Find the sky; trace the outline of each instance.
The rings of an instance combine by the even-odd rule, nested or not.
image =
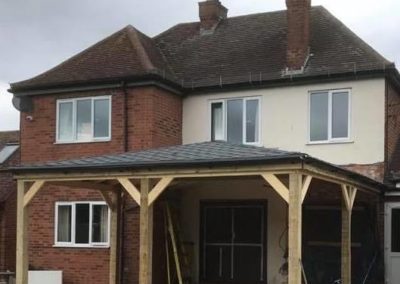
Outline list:
[[[178,23],[197,21],[198,17],[198,1],[192,0],[148,0],[144,1],[134,0],[0,0],[0,131],[19,129],[18,113],[11,104],[12,95],[7,92],[10,83],[30,78],[51,68],[91,45],[126,26],[131,24],[149,36],[153,36]],[[337,17],[389,60],[395,62],[400,66],[400,0],[312,0],[312,5],[323,5]],[[285,0],[220,0],[229,10],[229,16],[234,16],[285,9]]]

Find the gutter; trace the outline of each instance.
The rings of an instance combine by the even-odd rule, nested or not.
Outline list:
[[[9,89],[8,91],[18,97],[72,92],[77,91],[88,91],[92,90],[122,88],[121,82],[125,82],[126,87],[136,87],[153,85],[172,92],[178,95],[182,95],[222,91],[237,90],[253,88],[271,88],[285,86],[305,85],[308,84],[346,80],[357,79],[355,80],[383,77],[389,77],[400,88],[400,75],[394,65],[386,69],[382,69],[363,71],[357,71],[333,74],[327,74],[308,76],[285,76],[278,79],[270,80],[248,80],[235,83],[195,86],[195,83],[191,83],[190,86],[186,86],[184,80],[180,83],[155,73],[138,76],[112,79],[94,80],[90,82],[84,82],[68,83],[57,85],[40,86],[33,88],[23,88]]]

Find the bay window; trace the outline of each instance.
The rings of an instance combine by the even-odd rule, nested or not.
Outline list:
[[[211,102],[211,140],[214,141],[223,140],[231,143],[242,144],[260,144],[260,98],[236,98],[234,99],[230,99],[215,101]]]
[[[350,92],[347,90],[335,90],[331,91],[310,92],[310,114],[309,119],[310,123],[309,128],[309,139],[311,143],[320,142],[344,142],[350,140]]]
[[[111,135],[110,131],[111,121],[111,97],[93,97],[91,98],[83,98],[60,100],[57,101],[57,142],[84,142],[109,140]]]
[[[110,215],[108,206],[103,202],[56,202],[55,223],[55,244],[58,246],[108,246],[109,240]]]

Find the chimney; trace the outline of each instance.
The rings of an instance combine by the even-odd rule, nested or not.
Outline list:
[[[287,10],[287,24],[288,28],[287,35],[287,47],[286,62],[287,72],[292,73],[302,73],[309,57],[310,45],[310,20],[311,0],[286,0]]]
[[[201,33],[205,32],[206,33],[212,33],[218,25],[220,21],[227,18],[228,9],[221,4],[219,0],[207,0],[199,3],[199,7],[200,27]]]

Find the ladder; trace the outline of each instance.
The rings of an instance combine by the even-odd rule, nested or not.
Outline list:
[[[191,262],[188,247],[190,244],[182,241],[181,234],[180,223],[177,217],[177,214],[174,214],[173,210],[170,205],[166,201],[164,210],[165,240],[166,251],[168,284],[175,284],[175,281],[173,281],[173,275],[171,269],[171,258],[170,254],[172,249],[173,261],[175,265],[175,271],[178,284],[186,284],[191,283]]]

